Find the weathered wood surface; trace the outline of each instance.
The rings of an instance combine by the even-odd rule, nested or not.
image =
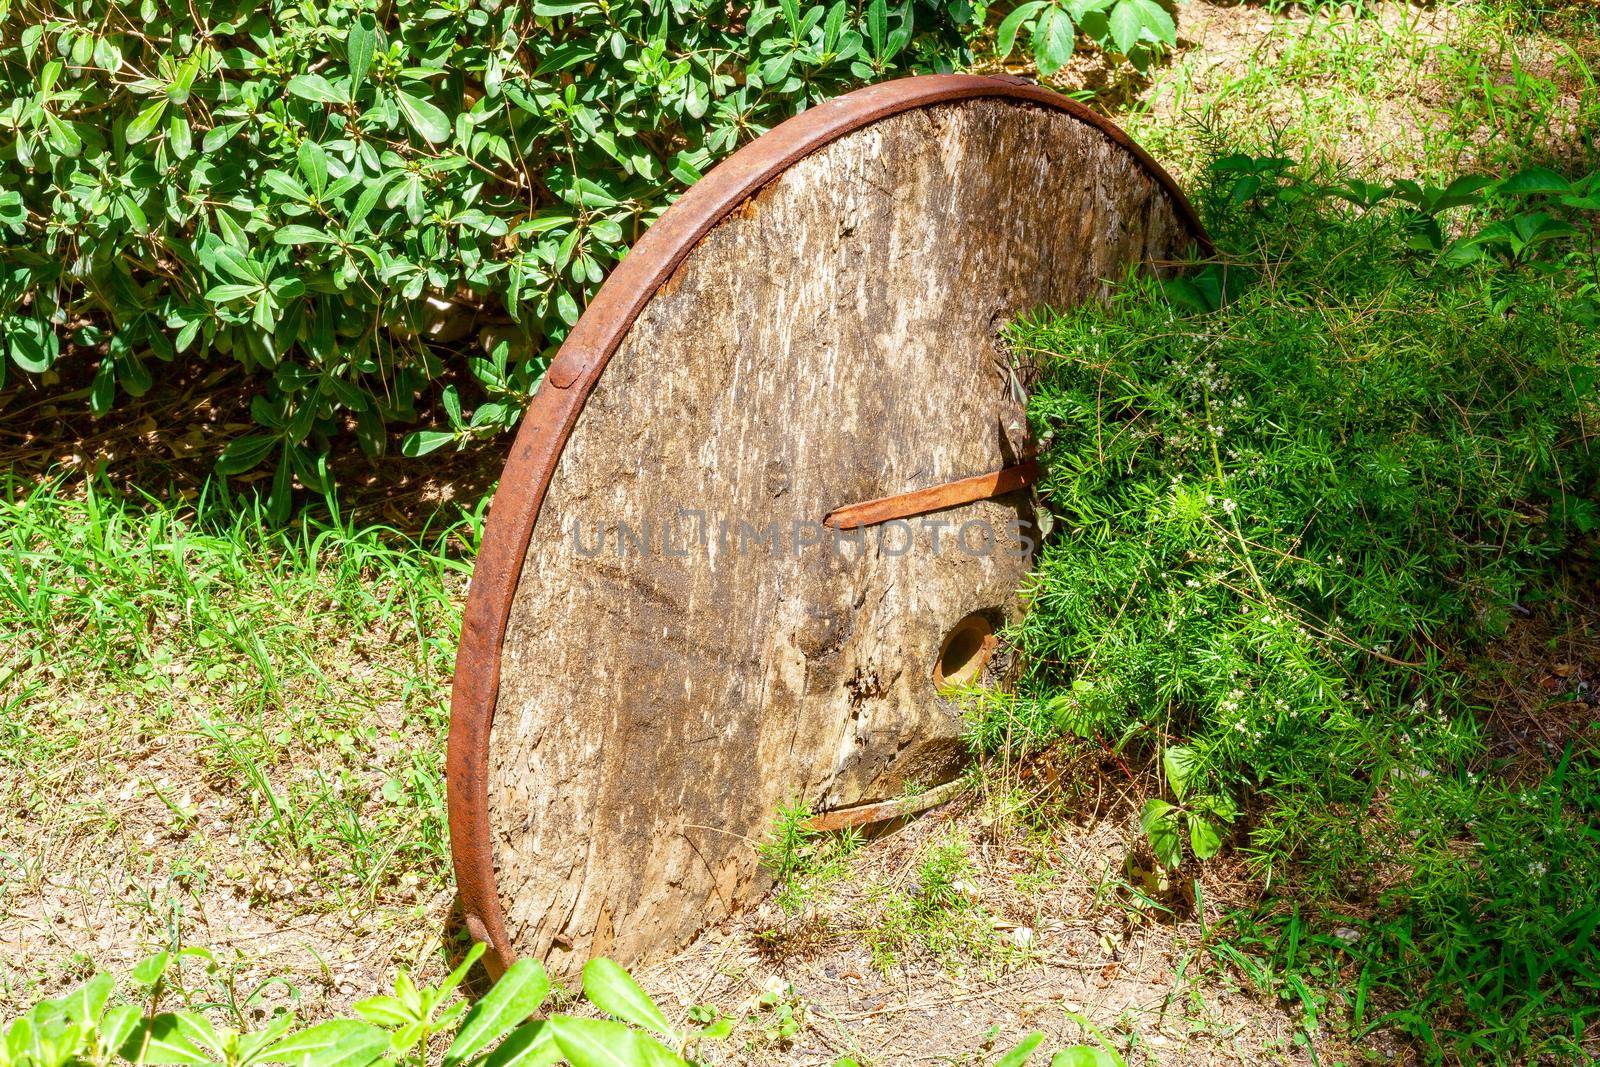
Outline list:
[[[796,164],[704,239],[644,310],[598,384],[567,445],[532,538],[503,646],[501,687],[491,741],[490,798],[498,882],[514,948],[568,971],[600,953],[627,963],[678,947],[764,890],[754,847],[781,805],[801,799],[818,810],[893,797],[949,779],[959,763],[959,719],[932,683],[942,639],[969,612],[1008,622],[1028,563],[1007,523],[1026,515],[1026,492],[948,509],[937,555],[919,519],[911,552],[882,552],[869,529],[865,549],[792,546],[835,507],[1001,469],[1024,454],[1023,411],[1013,379],[1027,380],[996,338],[1016,312],[1092,299],[1131,261],[1166,257],[1183,235],[1166,196],[1128,154],[1068,115],[1001,100],[975,100],[900,114],[851,134]],[[986,519],[1003,543],[976,557],[955,546],[958,526]],[[784,534],[780,552],[738,543],[736,522],[777,523]],[[619,523],[638,531],[651,521],[649,549],[618,555]]]

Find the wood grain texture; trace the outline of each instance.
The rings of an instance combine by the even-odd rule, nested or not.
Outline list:
[[[564,972],[601,953],[627,963],[675,949],[764,890],[753,847],[781,805],[800,799],[820,809],[888,799],[947,780],[959,764],[959,718],[933,687],[932,670],[945,634],[970,612],[1009,622],[1028,562],[1011,522],[1027,518],[1025,493],[967,504],[930,516],[950,523],[938,535],[914,519],[912,549],[896,553],[908,531],[891,526],[833,548],[819,522],[833,508],[992,471],[1016,462],[1024,447],[1018,384],[1029,376],[997,342],[997,331],[1019,311],[1092,299],[1131,262],[1166,257],[1183,238],[1170,201],[1127,153],[1070,116],[1017,103],[977,99],[899,114],[844,137],[795,165],[704,238],[640,315],[578,419],[534,529],[502,651],[501,686],[491,740],[490,797],[497,876],[514,947]],[[958,547],[956,529],[976,518],[1002,542],[976,555]],[[747,535],[774,523],[780,536],[776,550]],[[650,523],[646,545],[621,553],[618,544]]]

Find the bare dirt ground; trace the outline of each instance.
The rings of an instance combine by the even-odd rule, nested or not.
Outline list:
[[[348,631],[358,620],[333,628],[287,596],[282,617],[269,618],[238,604],[251,620],[320,632],[297,664],[285,646],[305,640],[294,632],[261,635],[264,657],[278,667],[268,687],[249,656],[225,650],[174,658],[175,684],[141,687],[127,677],[90,674],[53,685],[47,673],[29,672],[38,688],[21,694],[10,725],[33,736],[14,748],[36,758],[0,763],[0,1018],[65,990],[100,969],[120,973],[162,947],[205,946],[217,955],[215,975],[188,968],[198,996],[242,999],[266,982],[253,1008],[299,1002],[308,1016],[331,1012],[378,991],[400,965],[426,974],[439,971],[453,930],[442,811],[441,753],[446,659],[433,655],[418,663],[415,645],[381,627],[355,638]],[[457,614],[465,583],[454,589]]]
[[[834,890],[795,916],[770,902],[728,927],[709,932],[685,953],[641,972],[640,979],[668,1004],[721,1004],[749,1019],[726,1047],[705,1050],[708,1064],[826,1065],[842,1055],[873,1064],[988,1063],[1033,1030],[1045,1033],[1047,1049],[1094,1041],[1068,1013],[1080,1014],[1100,1027],[1131,1064],[1310,1063],[1296,1036],[1301,1024],[1293,1008],[1244,989],[1234,978],[1195,962],[1204,937],[1202,919],[1181,891],[1158,894],[1150,904],[1126,880],[1129,859],[1147,874],[1132,806],[1054,825],[1049,839],[995,817],[969,798],[901,830],[866,847]],[[920,870],[931,850],[954,841],[972,858],[946,929],[930,937],[898,936],[896,902],[918,899]],[[788,1042],[776,1039],[780,1013],[786,1008],[803,1021],[803,1029]]]

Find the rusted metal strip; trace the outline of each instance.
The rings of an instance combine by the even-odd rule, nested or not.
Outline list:
[[[891,496],[848,505],[833,510],[822,520],[825,527],[845,529],[875,525],[1011,493],[1036,482],[1041,472],[1037,461],[1030,460],[1008,468]]]
[[[820,812],[802,824],[805,829],[815,831],[831,831],[875,824],[920,813],[944,803],[958,795],[964,787],[964,781],[957,779],[916,795],[898,799],[861,804]]]
[[[1194,210],[1166,172],[1109,120],[1050,89],[1015,78],[952,74],[923,76],[878,84],[818,105],[786,121],[723,161],[690,189],[651,226],[604,283],[550,365],[519,429],[490,510],[466,605],[452,695],[446,773],[451,848],[461,911],[471,936],[489,945],[484,964],[496,978],[516,959],[496,885],[488,791],[489,742],[500,683],[501,648],[532,532],[563,449],[591,391],[645,304],[670,277],[703,236],[794,163],[846,135],[892,115],[949,102],[980,98],[996,98],[1063,112],[1095,128],[1128,153],[1164,192],[1197,247],[1209,255],[1213,247]]]

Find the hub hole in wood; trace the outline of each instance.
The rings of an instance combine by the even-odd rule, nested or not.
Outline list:
[[[998,641],[990,621],[983,614],[973,613],[960,620],[945,637],[934,671],[934,680],[937,688],[942,689],[966,686],[977,680],[993,654]]]

